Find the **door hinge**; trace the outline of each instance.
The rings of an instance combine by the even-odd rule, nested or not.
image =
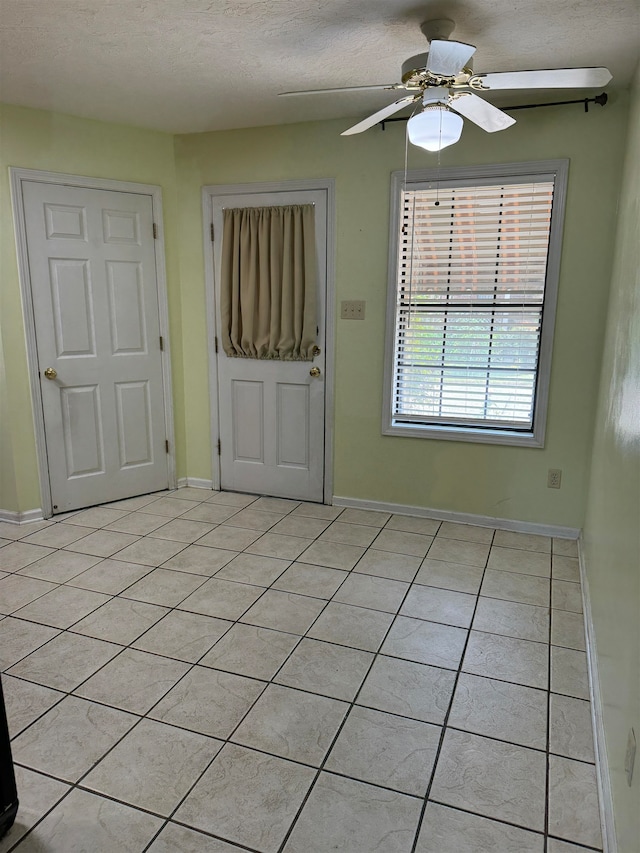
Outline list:
[[[169,453],[169,441],[167,438],[165,441],[165,447],[166,453]]]
[[[214,225],[212,222],[210,225],[210,236],[211,242],[214,242]]]
[[[160,335],[159,340],[160,351],[164,351],[164,347],[163,336],[161,336]]]
[[[158,232],[157,225],[154,221],[152,228],[153,232],[153,238],[156,239],[157,239],[158,235]]]
[[[217,444],[217,450],[219,457],[221,454],[221,441],[222,440],[218,439]]]
[[[219,350],[218,345],[218,338],[216,335],[214,339],[215,348],[215,352],[218,353]]]

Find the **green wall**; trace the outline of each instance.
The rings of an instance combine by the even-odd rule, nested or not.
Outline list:
[[[366,319],[360,322],[337,321],[334,438],[334,494],[526,521],[580,527],[583,523],[587,473],[610,276],[616,200],[627,113],[627,102],[621,96],[585,115],[580,106],[519,112],[517,125],[503,133],[487,135],[467,122],[461,142],[442,153],[442,165],[506,162],[568,157],[571,162],[546,445],[542,450],[384,436],[380,433],[387,264],[390,172],[404,167],[404,124],[398,123],[351,138],[339,137],[348,120],[171,137],[164,134],[10,106],[3,108],[0,234],[2,253],[2,337],[6,399],[0,418],[2,430],[0,508],[27,510],[40,506],[22,320],[6,167],[10,165],[160,184],[164,189],[178,475],[208,479],[211,475],[211,460],[201,208],[201,186],[209,184],[333,177],[336,181],[337,215],[336,303],[345,298],[367,300]],[[409,168],[434,166],[437,158],[413,147],[409,154]],[[549,467],[563,469],[562,490],[548,491],[545,478]]]
[[[170,135],[8,105],[0,105],[0,453],[0,509],[25,512],[41,505],[34,440],[33,422],[9,186],[8,166],[37,169],[152,184],[162,186],[167,252],[167,271],[174,384],[174,402],[178,474],[186,474],[181,342],[182,337],[178,261],[176,185],[173,140]]]
[[[583,546],[595,631],[607,750],[614,805],[619,853],[637,853],[640,847],[640,752],[637,756],[633,786],[628,786],[623,770],[628,730],[633,727],[640,743],[640,260],[640,65],[632,98],[626,159],[623,174],[610,301],[597,412]]]
[[[382,501],[534,522],[581,527],[609,283],[616,200],[626,121],[626,103],[623,98],[586,114],[580,106],[519,112],[515,127],[491,136],[466,123],[461,142],[441,153],[442,166],[534,160],[569,157],[571,161],[546,444],[545,450],[381,436],[381,412],[387,266],[390,172],[404,167],[404,124],[398,123],[354,137],[339,137],[348,120],[180,136],[175,139],[180,211],[182,303],[184,328],[185,398],[187,417],[187,466],[191,477],[210,477],[210,460],[204,300],[201,205],[201,185],[331,177],[336,179],[337,215],[336,304],[343,299],[366,299],[366,318],[362,323],[337,320],[334,495]],[[409,168],[435,166],[436,156],[411,147]],[[547,468],[563,469],[562,490],[551,491],[546,488]]]

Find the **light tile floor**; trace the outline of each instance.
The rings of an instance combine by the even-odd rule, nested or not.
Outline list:
[[[0,656],[21,804],[18,820],[0,850],[22,853],[231,853],[243,850],[264,853],[575,853],[601,849],[601,843],[576,542],[427,519],[188,488],[76,512],[56,521],[19,526],[0,524]]]

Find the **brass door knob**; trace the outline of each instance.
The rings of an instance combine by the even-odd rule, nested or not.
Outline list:
[[[53,367],[49,367],[44,370],[44,375],[47,379],[52,380],[54,380],[57,376],[57,372]]]
[[[319,367],[312,367],[309,372],[310,376],[315,377],[317,377],[321,375],[321,371]]]

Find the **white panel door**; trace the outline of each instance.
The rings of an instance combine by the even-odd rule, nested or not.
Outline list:
[[[223,489],[320,502],[324,498],[325,334],[327,255],[327,193],[323,190],[297,190],[291,191],[218,196],[213,198],[214,245],[217,339],[221,340],[219,293],[224,208],[276,206],[291,204],[314,204],[318,266],[318,356],[311,362],[290,362],[227,357],[220,344],[217,357],[220,448],[220,482]],[[311,368],[318,368],[320,375],[310,375]]]
[[[23,197],[49,474],[54,512],[61,512],[167,488],[168,478],[158,303],[151,196],[137,194],[23,181]]]

